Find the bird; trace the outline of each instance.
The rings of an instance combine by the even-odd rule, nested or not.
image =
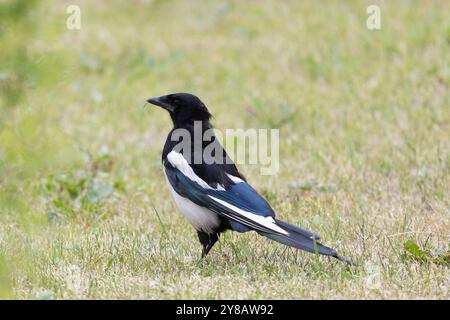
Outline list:
[[[214,134],[208,139],[204,139],[196,144],[195,137],[195,127],[200,128],[203,137],[203,132],[214,130],[211,121],[212,116],[205,104],[195,95],[188,93],[174,93],[166,95],[149,98],[146,102],[165,109],[169,114],[173,124],[173,128],[169,133],[165,142],[161,158],[163,170],[167,183],[176,206],[181,213],[195,229],[202,247],[201,258],[205,258],[219,239],[220,235],[228,230],[243,233],[252,231],[282,244],[316,254],[333,257],[353,266],[352,260],[338,255],[337,251],[320,243],[319,235],[292,224],[277,219],[274,211],[266,199],[261,196],[247,181],[230,158]],[[214,161],[194,161],[208,146],[214,150]],[[179,148],[181,133],[187,133],[187,147]]]

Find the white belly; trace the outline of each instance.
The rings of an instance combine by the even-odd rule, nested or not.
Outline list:
[[[204,207],[199,206],[188,199],[181,196],[175,191],[168,181],[167,182],[168,186],[171,192],[176,205],[178,209],[186,218],[193,227],[198,231],[202,231],[206,233],[215,233],[214,230],[219,227],[220,221],[218,215],[210,210]]]

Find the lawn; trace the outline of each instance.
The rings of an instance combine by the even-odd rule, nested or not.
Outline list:
[[[0,297],[24,299],[159,299],[163,298],[300,299],[450,299],[450,2],[446,1],[124,1],[56,1],[0,0]],[[201,247],[194,230],[175,209],[161,169],[161,149],[172,124],[166,112],[143,103],[148,97],[182,91],[196,94],[210,107],[216,128],[275,128],[280,130],[279,171],[273,175],[261,175],[258,164],[238,166],[251,184],[269,200],[279,218],[321,234],[323,242],[358,263],[351,268],[336,260],[297,251],[251,233],[226,233],[204,261],[200,260]],[[376,3],[381,8],[381,30],[368,30],[366,7]],[[68,30],[66,8],[73,3],[81,8],[81,30]]]

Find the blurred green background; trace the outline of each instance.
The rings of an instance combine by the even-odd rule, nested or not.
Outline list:
[[[258,298],[449,298],[449,267],[450,72],[450,1],[441,1],[87,1],[66,1],[0,0],[0,298]],[[143,105],[147,97],[184,91],[198,95],[215,115],[214,124],[219,128],[280,128],[280,172],[273,176],[260,176],[258,166],[244,166],[240,168],[254,186],[268,198],[281,218],[319,232],[326,242],[360,263],[355,271],[327,260],[285,249],[249,233],[241,236],[227,233],[207,262],[198,262],[200,249],[194,232],[172,206],[160,166],[160,152],[172,123],[165,113]],[[381,30],[366,29],[366,7],[375,3],[381,8]],[[68,30],[66,8],[73,3],[81,8],[81,30]]]

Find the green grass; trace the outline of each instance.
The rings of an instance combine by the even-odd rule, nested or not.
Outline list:
[[[83,22],[80,32],[65,29],[66,7],[74,1],[4,1],[0,5],[0,297],[30,299],[67,298],[311,298],[315,299],[418,298],[449,299],[450,176],[450,9],[448,1],[328,1],[324,3],[293,1],[191,1],[79,1]],[[142,108],[143,101],[151,96],[181,91],[193,92],[201,97],[215,116],[214,123],[217,128],[280,128],[280,173],[261,177],[258,166],[239,166],[252,184],[269,199],[280,218],[320,233],[325,243],[359,263],[352,269],[337,261],[293,250],[253,234],[226,233],[205,261],[199,261],[200,247],[195,232],[173,206],[160,165],[162,145],[171,126],[169,116],[156,108]],[[365,9],[374,2],[381,6],[382,30],[367,31]]]

